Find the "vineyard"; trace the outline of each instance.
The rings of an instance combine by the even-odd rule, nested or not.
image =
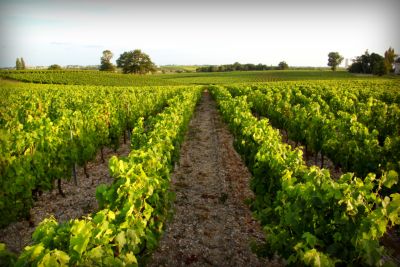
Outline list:
[[[195,84],[209,85],[210,84],[225,84],[249,82],[261,82],[299,80],[354,80],[360,78],[347,72],[337,72],[301,70],[291,71],[248,71],[244,72],[238,71],[230,72],[208,73],[191,73],[169,74],[139,75],[124,75],[120,73],[114,73],[94,71],[72,70],[60,70],[56,71],[42,70],[23,70],[19,71],[0,71],[0,76],[9,79],[31,83],[48,84],[82,85],[113,86],[163,86]],[[374,80],[374,77],[365,77],[362,79]]]
[[[141,76],[124,75],[120,73],[104,73],[97,71],[76,71],[72,70],[68,71],[64,70],[60,71],[53,71],[28,70],[24,71],[6,71],[0,72],[0,77],[31,83],[48,84],[82,85],[113,86],[158,86],[162,85],[166,86],[171,85],[178,85],[179,83],[165,79],[161,79],[160,75]]]
[[[266,239],[253,250],[264,264],[275,257],[284,265],[328,266],[359,265],[376,266],[400,264],[398,247],[383,242],[389,237],[399,241],[400,207],[400,186],[398,182],[400,170],[400,85],[397,79],[362,79],[342,73],[337,74],[309,72],[264,72],[201,74],[173,74],[142,76],[86,71],[13,71],[0,73],[8,79],[34,83],[0,82],[0,227],[4,228],[16,221],[28,220],[37,195],[55,189],[59,195],[64,195],[61,181],[69,181],[78,187],[77,168],[81,166],[88,177],[87,164],[106,148],[118,149],[122,141],[131,144],[128,157],[112,157],[108,163],[113,182],[109,185],[101,184],[94,188],[99,210],[68,221],[59,221],[54,217],[46,218],[34,230],[30,244],[17,254],[9,252],[4,244],[0,243],[0,265],[31,266],[145,266],[165,232],[168,240],[162,240],[160,247],[177,248],[173,227],[180,228],[187,221],[204,230],[183,238],[205,238],[208,227],[202,225],[203,221],[214,221],[222,234],[227,226],[225,214],[236,209],[242,213],[241,218],[230,214],[236,240],[248,242],[247,233],[257,236],[258,228]],[[215,249],[222,255],[210,263],[205,258],[203,264],[225,266],[235,263],[223,259],[224,253],[243,256],[235,262],[260,264],[250,253],[250,244],[226,245]],[[202,266],[201,256],[187,250],[185,256],[173,251],[167,253],[183,259],[176,264]],[[233,168],[241,164],[232,159],[231,142],[250,172],[251,180],[247,185],[244,172]],[[240,225],[252,220],[246,213],[249,208],[259,228]],[[153,263],[167,258],[161,251],[154,255]],[[190,132],[192,114],[199,127]],[[223,125],[228,125],[230,133],[221,134]],[[180,172],[184,172],[179,183],[173,178]],[[224,139],[227,134],[233,134],[232,142]],[[241,199],[248,186],[252,192]],[[201,177],[208,182],[199,187]],[[209,215],[212,209],[218,210],[219,214]],[[223,237],[224,242],[234,242],[228,237]],[[177,213],[170,218],[175,204]],[[201,210],[201,216],[191,214]],[[243,201],[250,206],[243,209]],[[186,215],[180,220],[180,211]],[[209,250],[206,243],[203,254]],[[222,118],[218,125],[218,112]]]
[[[256,195],[256,199],[252,204],[256,216],[261,222],[268,238],[268,254],[273,255],[274,251],[285,257],[290,264],[302,262],[309,265],[333,266],[338,263],[355,264],[381,265],[384,251],[378,241],[389,228],[399,224],[400,201],[399,188],[395,185],[398,181],[399,156],[398,141],[399,133],[398,128],[383,136],[387,147],[379,145],[379,130],[373,129],[370,137],[368,128],[356,120],[358,115],[351,114],[350,119],[343,115],[335,120],[334,115],[320,112],[321,95],[314,95],[320,102],[315,103],[302,95],[301,86],[292,84],[292,91],[273,86],[264,91],[264,86],[247,88],[241,87],[225,88],[213,87],[212,91],[216,98],[223,115],[235,136],[235,145],[253,174],[252,188]],[[352,169],[353,173],[344,173],[337,179],[332,179],[328,170],[305,165],[300,148],[294,149],[283,141],[279,131],[274,129],[267,118],[259,119],[252,112],[258,112],[271,117],[271,121],[288,129],[288,135],[310,147],[316,156],[320,153],[322,157],[326,147],[328,154],[338,156],[334,160],[347,171]],[[398,106],[392,106],[396,115],[386,123],[398,123]],[[305,102],[297,106],[289,100],[292,95]],[[358,177],[354,174],[364,174],[368,171],[377,171]],[[374,102],[374,98],[369,98],[368,103]],[[366,145],[370,150],[363,150]],[[329,145],[338,142],[337,146]],[[310,89],[304,89],[305,94]],[[355,108],[355,102],[350,108]],[[328,119],[323,116],[333,116]],[[359,103],[363,108],[365,104]]]

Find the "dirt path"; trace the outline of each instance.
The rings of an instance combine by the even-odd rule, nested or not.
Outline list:
[[[37,225],[44,219],[53,216],[60,222],[75,218],[79,218],[97,210],[98,206],[95,194],[97,185],[102,184],[111,184],[113,180],[109,173],[108,162],[112,155],[116,155],[119,157],[128,155],[130,151],[130,144],[129,141],[125,144],[121,143],[120,148],[115,152],[109,148],[104,148],[104,164],[101,158],[100,150],[94,160],[88,163],[87,168],[90,177],[86,178],[83,168],[79,167],[77,169],[78,186],[74,185],[73,178],[70,181],[62,180],[62,189],[66,197],[62,197],[58,192],[57,187],[51,191],[43,193],[35,202],[30,211],[31,221],[24,220],[17,222],[11,224],[5,228],[0,230],[0,243],[5,243],[8,249],[13,252],[18,253],[27,245],[31,242],[31,236]]]
[[[271,263],[259,258],[251,252],[250,245],[252,241],[263,241],[263,234],[259,225],[253,218],[248,208],[244,203],[245,199],[253,197],[249,187],[250,174],[235,151],[232,144],[233,139],[226,125],[222,122],[217,110],[216,105],[207,92],[205,92],[190,124],[189,130],[181,149],[181,156],[179,164],[172,176],[172,189],[176,194],[176,199],[174,205],[174,217],[169,223],[157,249],[148,262],[148,266],[258,266],[272,265]]]

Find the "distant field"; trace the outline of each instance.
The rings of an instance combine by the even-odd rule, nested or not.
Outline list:
[[[95,71],[52,71],[42,70],[40,71],[16,71],[0,72],[0,77],[31,83],[54,84],[79,85],[120,86],[158,86],[179,85],[179,83],[169,80],[162,79],[162,75],[131,75],[118,73],[114,73]]]
[[[330,71],[308,70],[291,70],[279,71],[272,70],[268,71],[246,71],[224,72],[196,73],[188,73],[169,75],[164,78],[177,83],[194,84],[224,84],[248,82],[259,82],[282,81],[309,80],[320,80],[343,79],[360,79],[360,76],[356,76],[345,71],[340,71],[334,72]],[[366,76],[366,78],[371,78],[370,76]]]
[[[0,72],[1,77],[25,82],[49,84],[88,85],[119,86],[162,86],[192,84],[224,84],[254,82],[285,81],[307,80],[366,79],[386,79],[394,76],[386,76],[382,78],[374,76],[365,76],[356,75],[343,71],[331,72],[333,71],[309,70],[264,71],[249,71],[202,73],[183,73],[165,74],[143,75],[135,75],[115,73],[108,73],[97,71],[52,71],[42,70],[40,71],[4,71]]]
[[[161,71],[166,72],[196,72],[196,69],[202,66],[190,65],[166,65],[164,66],[160,66]]]

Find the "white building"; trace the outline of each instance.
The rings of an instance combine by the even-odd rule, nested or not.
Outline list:
[[[345,68],[348,68],[349,66],[349,60],[347,57],[345,60]]]
[[[400,74],[400,57],[398,57],[395,61],[394,66],[395,64],[395,68],[394,73],[396,74]]]

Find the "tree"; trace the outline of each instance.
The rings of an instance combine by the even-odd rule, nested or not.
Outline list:
[[[395,53],[393,48],[389,47],[389,48],[384,54],[385,63],[385,67],[388,73],[393,71],[393,66],[395,59],[398,56]]]
[[[336,71],[337,66],[340,65],[343,60],[343,57],[337,52],[330,52],[328,55],[328,66],[331,66],[332,71]]]
[[[370,74],[371,72],[371,68],[370,55],[368,49],[365,52],[359,59],[361,66],[362,72],[366,74]]]
[[[218,70],[218,66],[213,65],[209,67],[210,70],[208,71],[213,72],[217,72]]]
[[[371,57],[369,53],[368,48],[364,53],[363,55],[356,57],[355,61],[354,59],[352,65],[348,67],[349,72],[356,73],[361,73],[368,74],[372,73],[371,68]]]
[[[52,64],[54,65],[50,65],[48,68],[48,70],[61,70],[62,69],[60,65],[56,64]]]
[[[278,65],[278,69],[283,70],[285,70],[289,68],[288,64],[284,61],[281,61]]]
[[[22,70],[26,69],[26,66],[23,58],[21,57],[20,61],[21,63],[21,68]]]
[[[362,65],[358,57],[357,59],[353,60],[353,63],[348,67],[348,71],[352,73],[363,73]]]
[[[213,65],[207,66],[203,66],[196,69],[196,72],[219,72],[240,71],[246,71],[263,70],[267,70],[271,69],[271,68],[267,66],[260,63],[256,65],[251,63],[245,64],[240,64],[238,61],[233,64],[220,65],[212,66]]]
[[[149,72],[154,72],[156,69],[155,64],[153,63],[148,55],[142,52],[138,49],[135,49],[137,50],[126,52],[120,55],[120,56],[117,60],[117,66],[121,68],[122,68],[123,72],[126,73],[145,74]]]
[[[242,65],[238,62],[235,62],[232,67],[233,67],[234,72],[236,70],[237,71],[242,69]]]
[[[103,56],[101,58],[101,64],[99,69],[101,70],[99,71],[113,71],[115,70],[115,66],[110,62],[113,55],[111,51],[109,50],[104,50],[103,52]]]
[[[372,74],[381,76],[382,75],[387,74],[388,70],[385,65],[385,58],[378,54],[374,53],[373,52],[370,56],[370,60],[371,72]]]
[[[22,64],[20,58],[17,58],[16,61],[16,70],[21,70],[22,68]]]
[[[366,50],[364,54],[358,57],[354,60],[352,65],[348,68],[349,72],[356,73],[372,74],[377,75],[382,75],[387,74],[388,70],[385,64],[385,58],[380,55],[376,53],[369,54],[368,50]]]
[[[266,66],[261,63],[260,62],[257,66],[257,70],[265,70]]]

